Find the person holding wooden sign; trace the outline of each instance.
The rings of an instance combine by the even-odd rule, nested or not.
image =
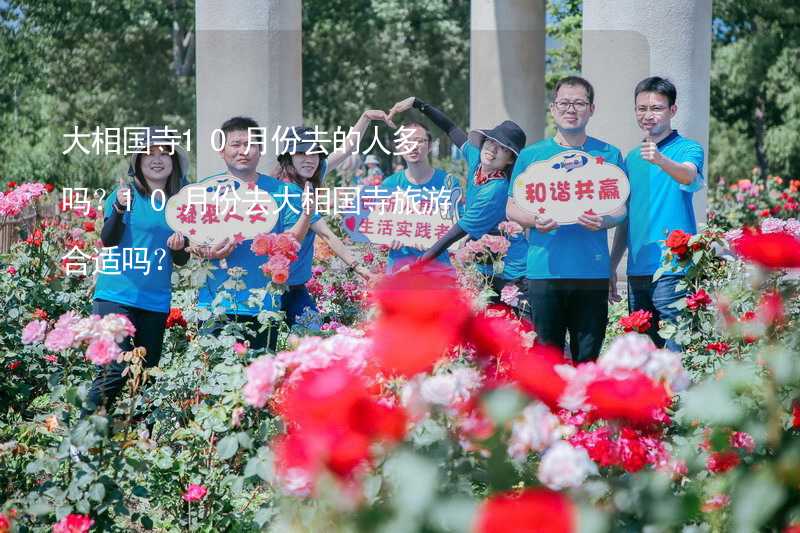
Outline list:
[[[395,195],[399,205],[407,198],[409,202],[423,202],[428,201],[437,205],[441,195],[446,196],[449,202],[450,193],[460,188],[457,180],[444,170],[435,168],[430,164],[429,157],[432,141],[432,135],[426,126],[417,122],[408,122],[402,126],[408,134],[404,140],[407,145],[399,152],[406,164],[406,168],[398,171],[384,179],[380,187],[386,193]],[[395,273],[415,263],[423,254],[424,250],[422,246],[409,246],[399,239],[391,241],[386,268],[386,274]],[[425,270],[449,274],[453,272],[447,250],[443,248]],[[408,223],[407,237],[417,237],[418,230],[410,228],[420,226]],[[442,229],[438,226],[429,228],[435,238]],[[386,119],[391,123],[392,116],[398,112],[394,107]],[[433,205],[434,210],[441,206]]]
[[[157,365],[160,360],[167,317],[170,310],[172,264],[185,265],[189,259],[183,236],[171,230],[166,223],[163,202],[176,193],[184,183],[189,169],[189,160],[186,152],[171,139],[154,128],[150,128],[146,136],[149,141],[146,154],[138,151],[131,156],[130,171],[132,182],[120,177],[119,186],[106,198],[104,223],[100,234],[104,249],[100,260],[101,268],[96,281],[92,311],[94,315],[122,314],[129,318],[136,330],[133,336],[126,337],[120,345],[123,351],[129,351],[136,347],[143,347],[146,351],[144,365],[149,368]],[[112,362],[100,368],[88,394],[88,405],[84,415],[100,406],[110,407],[126,383],[126,363]],[[136,259],[130,267],[126,267],[125,256],[135,255]]]
[[[698,232],[692,202],[692,195],[703,187],[704,150],[699,143],[681,136],[670,124],[677,111],[676,101],[677,89],[669,80],[659,77],[651,77],[641,81],[635,88],[635,117],[644,134],[642,144],[627,155],[626,162],[631,182],[631,193],[629,201],[629,223],[620,226],[616,233],[612,247],[612,265],[615,271],[627,247],[628,303],[630,312],[644,309],[653,313],[652,327],[647,332],[657,346],[680,352],[680,345],[671,339],[665,341],[658,333],[659,319],[674,320],[681,311],[673,305],[687,294],[680,285],[686,269],[666,270],[654,280],[654,276],[661,268],[666,238],[671,231],[678,230],[691,234]]]
[[[199,291],[199,307],[209,309],[222,306],[229,320],[246,324],[257,333],[244,336],[253,350],[269,347],[273,351],[277,344],[277,329],[271,326],[262,330],[257,315],[263,311],[277,311],[281,309],[279,298],[267,292],[260,305],[254,305],[251,299],[252,290],[265,288],[271,281],[266,278],[260,267],[264,262],[264,258],[256,255],[251,248],[252,240],[238,240],[231,236],[211,246],[205,246],[194,249],[197,254],[212,261],[213,271]],[[288,197],[287,185],[274,177],[259,173],[257,169],[261,154],[257,145],[251,142],[250,131],[259,131],[259,126],[253,119],[246,117],[233,117],[220,126],[225,138],[220,154],[227,167],[227,173],[244,182],[250,187],[265,191],[272,197]],[[281,209],[271,233],[289,232],[301,243],[310,226],[310,214],[302,212],[293,224],[288,218],[290,209]],[[236,287],[228,290],[230,274],[242,270],[246,272],[236,280]],[[227,293],[224,298],[218,299],[217,294],[223,292]]]
[[[352,136],[348,135],[345,144],[329,156],[315,140],[314,133],[311,128],[301,127],[293,127],[293,132],[299,140],[292,147],[286,146],[284,151],[278,157],[279,167],[275,173],[277,178],[288,184],[292,206],[286,208],[287,224],[294,224],[304,209],[301,199],[304,191],[309,184],[313,191],[320,187],[326,173],[334,168],[347,158],[352,149]],[[297,258],[290,266],[287,292],[282,295],[281,301],[286,323],[291,328],[308,308],[312,313],[317,311],[316,303],[305,285],[311,278],[315,236],[319,236],[348,267],[364,279],[370,279],[372,275],[364,266],[357,264],[357,260],[346,246],[318,213],[312,213],[310,220],[310,230],[303,240]],[[379,110],[369,110],[364,112],[351,131],[358,132],[359,138],[372,120],[387,120],[385,113]]]
[[[499,234],[498,225],[506,220],[505,209],[508,176],[520,151],[525,144],[526,134],[514,121],[507,120],[493,129],[472,131],[469,135],[440,110],[416,97],[410,97],[394,105],[388,116],[408,110],[413,106],[424,114],[448,135],[455,146],[459,147],[467,160],[468,168],[466,184],[466,204],[458,222],[421,256],[421,261],[426,262],[447,251],[450,245],[467,235],[476,241],[487,234]],[[490,265],[481,265],[480,270],[490,278],[496,301],[505,285],[519,281],[524,277],[527,246],[526,238],[521,234],[507,237],[510,243],[502,271],[496,275]]]
[[[622,155],[616,147],[586,134],[586,126],[594,111],[594,89],[588,81],[575,75],[558,80],[549,108],[557,129],[556,136],[542,140],[524,149],[517,160],[508,192],[507,214],[509,219],[536,230],[530,233],[527,260],[528,293],[538,342],[562,349],[569,332],[571,356],[576,361],[594,360],[599,356],[608,319],[608,286],[611,269],[606,229],[622,222],[626,213],[624,204],[628,190]]]

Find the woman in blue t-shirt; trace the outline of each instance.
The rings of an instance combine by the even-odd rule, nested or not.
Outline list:
[[[114,313],[125,315],[135,327],[135,336],[125,338],[120,344],[122,351],[129,351],[136,347],[143,347],[146,351],[144,365],[149,368],[157,365],[160,360],[167,317],[170,311],[172,264],[185,265],[189,258],[184,236],[171,230],[166,222],[164,209],[167,200],[183,186],[189,165],[186,153],[170,139],[159,136],[155,130],[150,130],[148,153],[136,153],[132,154],[130,170],[132,181],[121,178],[119,185],[106,200],[101,240],[105,248],[99,262],[92,313],[101,316]],[[88,394],[89,410],[102,406],[110,408],[126,382],[125,363],[113,362],[100,368]]]
[[[308,187],[313,191],[321,187],[323,179],[328,170],[335,168],[347,157],[352,149],[348,142],[341,148],[328,156],[318,143],[313,128],[295,127],[294,130],[297,140],[286,148],[278,157],[279,168],[276,174],[277,178],[290,184],[290,192],[292,196],[292,213],[299,217],[304,207],[301,198],[304,190]],[[313,313],[317,311],[316,304],[305,284],[311,279],[315,236],[319,236],[348,267],[364,279],[370,279],[373,275],[364,266],[357,264],[357,260],[343,242],[330,228],[320,214],[314,213],[311,218],[310,230],[302,242],[297,259],[291,264],[287,292],[282,295],[281,302],[287,325],[291,328],[307,309]],[[351,130],[362,134],[371,120],[387,120],[384,111],[370,110],[365,112]],[[288,214],[288,224],[292,223],[292,214]],[[319,327],[319,323],[312,323],[308,326]]]
[[[507,199],[508,179],[519,152],[525,146],[526,134],[514,121],[507,120],[491,130],[473,130],[469,135],[438,109],[415,97],[410,97],[394,105],[388,118],[413,107],[419,110],[448,135],[454,145],[460,148],[468,163],[466,190],[466,204],[458,222],[436,243],[422,255],[421,261],[430,261],[467,234],[474,241],[487,234],[499,235],[498,225],[506,220],[505,209]],[[504,261],[503,271],[494,276],[489,266],[480,269],[491,277],[492,288],[496,293],[492,300],[496,303],[503,288],[510,283],[518,285],[521,293],[525,294],[524,285],[520,282],[524,279],[527,256],[527,243],[523,234],[509,237],[510,245]]]

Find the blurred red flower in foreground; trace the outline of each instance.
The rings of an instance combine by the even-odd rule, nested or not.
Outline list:
[[[648,376],[638,371],[632,371],[623,377],[609,376],[596,379],[587,386],[587,403],[595,408],[594,414],[598,417],[609,420],[616,419],[626,420],[632,423],[646,425],[664,420],[664,410],[671,404],[671,399],[663,385],[654,381]]]
[[[781,231],[763,234],[757,234],[745,233],[732,244],[736,253],[743,259],[769,269],[792,268],[800,268],[800,240],[789,233]]]
[[[279,474],[285,480],[302,480],[296,492],[307,493],[311,490],[318,474],[325,468],[348,481],[360,466],[367,464],[370,458],[370,445],[375,441],[393,442],[403,439],[406,431],[406,415],[402,407],[385,404],[374,398],[363,379],[347,368],[345,364],[340,363],[325,368],[309,371],[289,389],[280,405],[280,411],[289,428],[288,432],[275,444],[276,462]]]
[[[576,530],[574,505],[565,495],[546,489],[528,489],[518,493],[503,493],[492,496],[483,503],[478,511],[474,529],[475,533],[570,533]]]

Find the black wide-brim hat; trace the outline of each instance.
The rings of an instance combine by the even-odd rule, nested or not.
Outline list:
[[[469,141],[473,144],[480,146],[483,137],[490,138],[511,151],[517,156],[524,147],[526,143],[526,135],[519,125],[509,119],[492,129],[480,129],[474,130],[469,133]]]
[[[289,127],[280,142],[283,143],[282,151],[278,155],[278,159],[298,153],[306,153],[313,150],[323,159],[328,155],[317,141],[317,136],[312,128],[300,126]],[[294,138],[295,142],[291,142]]]

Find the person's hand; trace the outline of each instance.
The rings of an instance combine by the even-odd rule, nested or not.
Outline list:
[[[235,240],[228,238],[226,238],[211,247],[211,259],[221,259],[227,257],[233,250],[237,245]]]
[[[131,192],[130,187],[125,178],[126,177],[119,177],[119,185],[116,192],[115,199],[115,204],[120,204],[125,211],[129,211],[131,203]]]
[[[365,110],[362,116],[371,121],[375,120],[384,122],[393,129],[397,127],[394,122],[393,123],[391,114],[387,115],[384,111],[380,110]]]
[[[361,265],[358,265],[352,268],[358,276],[359,275],[361,277],[370,284],[376,280],[376,276],[368,269]]]
[[[542,233],[546,233],[554,230],[558,227],[558,223],[554,220],[550,218],[538,218],[537,216],[535,223],[535,227],[538,231]]]
[[[616,272],[613,272],[609,279],[609,291],[608,300],[610,304],[618,302],[622,300],[622,298],[618,291],[617,285],[618,279]]]
[[[660,151],[658,149],[657,144],[653,142],[652,138],[648,135],[641,145],[641,157],[645,160],[657,165],[660,165],[664,158]]]
[[[391,109],[388,115],[388,119],[391,120],[395,115],[406,111],[412,108],[415,101],[415,97],[411,96],[401,101],[396,103]]]
[[[171,250],[176,251],[180,251],[184,249],[185,242],[184,237],[181,232],[175,232],[167,239],[167,245]]]
[[[577,223],[587,229],[592,231],[596,231],[602,228],[603,221],[602,217],[593,213],[585,212],[577,219]]]

